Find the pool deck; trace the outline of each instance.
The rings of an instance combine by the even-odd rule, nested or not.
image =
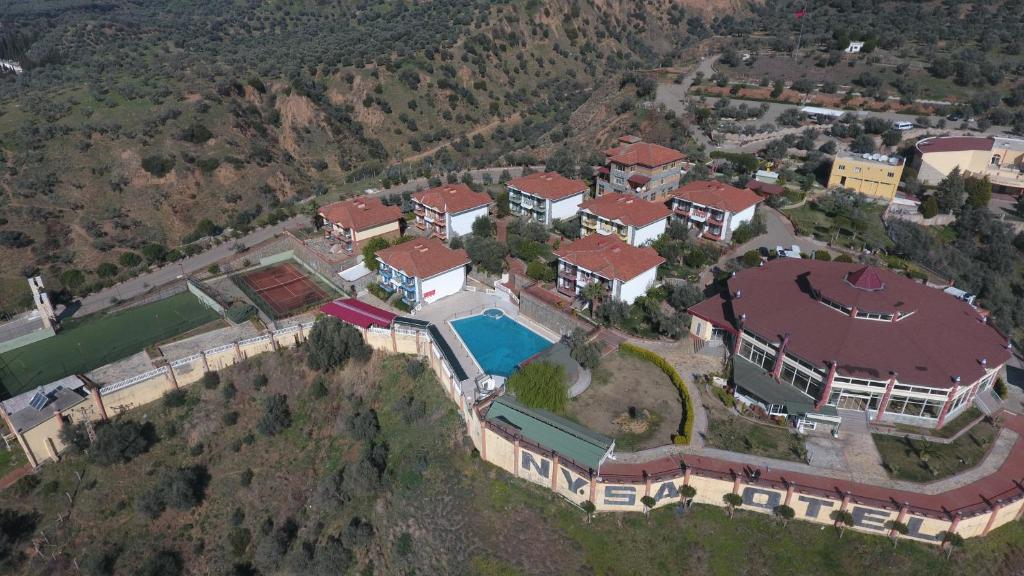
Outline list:
[[[450,321],[478,314],[488,308],[499,308],[508,316],[551,342],[559,342],[560,336],[519,314],[518,308],[499,294],[489,294],[482,292],[461,291],[422,308],[414,317],[432,322],[441,332],[462,364],[471,380],[482,374],[482,369],[456,332],[452,329]]]

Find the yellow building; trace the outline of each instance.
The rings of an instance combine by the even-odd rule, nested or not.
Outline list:
[[[839,187],[853,190],[869,196],[891,201],[895,196],[906,161],[902,157],[876,154],[858,154],[850,152],[840,152],[833,161],[828,183],[828,189]]]

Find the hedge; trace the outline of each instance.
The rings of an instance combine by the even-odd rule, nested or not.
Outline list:
[[[674,436],[673,440],[674,444],[689,444],[693,434],[694,410],[693,402],[686,388],[685,383],[675,368],[659,355],[649,350],[627,343],[621,343],[619,349],[623,352],[654,364],[666,374],[677,388],[683,400],[685,408],[684,419],[680,426],[681,433]]]

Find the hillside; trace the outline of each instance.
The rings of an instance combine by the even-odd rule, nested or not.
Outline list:
[[[110,435],[90,448],[90,455],[69,455],[0,494],[4,539],[0,540],[0,568],[5,574],[101,576],[419,574],[517,575],[522,574],[774,574],[857,575],[866,573],[940,576],[968,571],[999,576],[1018,573],[1023,556],[1021,523],[1012,523],[981,539],[971,539],[948,560],[938,547],[908,541],[893,547],[887,538],[848,531],[841,540],[835,530],[797,521],[785,526],[769,516],[740,510],[732,520],[721,507],[697,505],[684,513],[672,505],[655,511],[648,520],[639,514],[603,514],[586,524],[586,515],[546,489],[509,475],[475,455],[457,412],[430,371],[416,358],[380,355],[325,375],[308,371],[302,349],[257,357],[222,372],[219,383],[199,384],[105,426],[136,433],[141,440],[123,443],[111,462]],[[38,557],[29,538],[44,533],[38,548],[46,557]]]
[[[0,76],[0,261],[0,309],[8,311],[26,303],[20,275],[40,267],[54,288],[61,279],[78,294],[128,273],[118,255],[154,242],[173,249],[210,230],[210,225],[239,228],[280,216],[273,211],[302,198],[381,174],[397,180],[415,173],[441,174],[469,166],[521,161],[533,146],[573,136],[564,124],[596,87],[609,88],[609,103],[617,103],[622,72],[658,65],[710,33],[703,23],[711,8],[735,8],[740,2],[656,2],[643,5],[617,0],[490,2],[475,0],[440,2],[265,2],[236,0],[149,2],[118,0],[14,0],[0,17],[0,58],[20,61],[26,73]]]

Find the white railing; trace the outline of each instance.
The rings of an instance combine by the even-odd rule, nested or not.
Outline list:
[[[378,334],[391,335],[391,330],[383,328],[376,326],[370,326],[368,331],[372,333]]]
[[[167,373],[169,368],[165,366],[145,372],[121,381],[101,388],[100,395],[108,395],[114,392]]]
[[[229,350],[233,350],[236,345],[233,341],[232,343],[227,344],[215,347],[204,351],[205,355],[212,355],[220,353]]]
[[[270,340],[272,336],[268,334],[262,334],[260,335],[244,339],[238,341],[238,345],[242,346],[254,343]]]
[[[170,363],[170,367],[175,368],[186,365],[198,360],[202,357],[202,353],[197,353],[192,355],[176,360]]]

